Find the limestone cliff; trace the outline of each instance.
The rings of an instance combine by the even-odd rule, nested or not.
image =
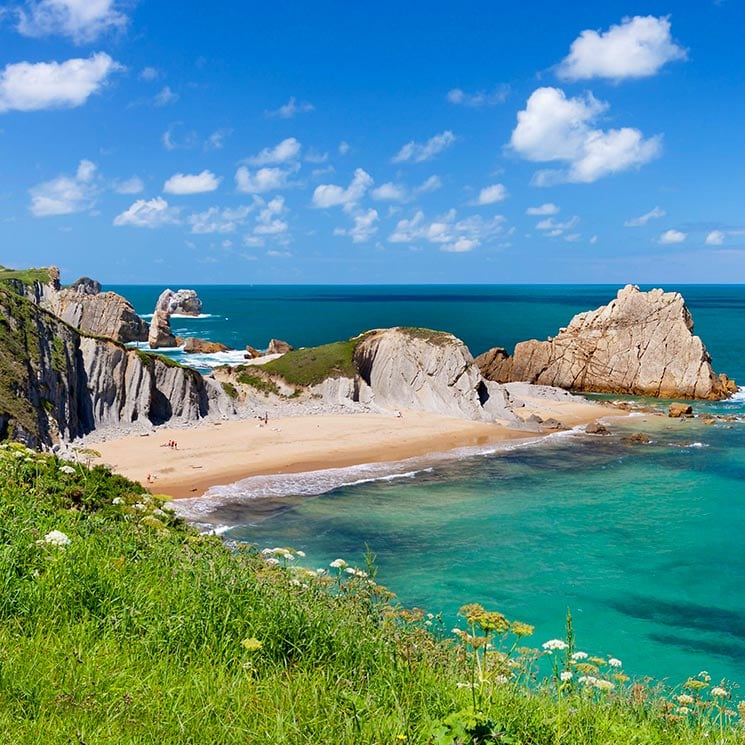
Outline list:
[[[196,371],[178,366],[168,360],[127,348],[114,341],[82,335],[69,325],[25,298],[7,289],[0,288],[0,439],[9,436],[35,446],[50,445],[59,439],[69,440],[105,425],[116,425],[142,421],[158,424],[173,420],[192,421],[212,413],[228,414],[233,412],[233,403],[216,382],[204,378]]]
[[[476,359],[484,377],[497,382],[523,381],[574,390],[642,395],[668,398],[709,399],[726,398],[736,390],[735,382],[713,372],[710,358],[700,338],[694,335],[692,317],[680,294],[659,289],[643,292],[637,287],[627,284],[608,305],[575,316],[567,327],[560,330],[557,336],[544,341],[532,340],[518,343],[511,358],[502,348],[493,348]]]
[[[360,401],[387,408],[421,410],[478,421],[516,421],[502,387],[484,380],[469,351],[463,342],[450,334],[422,329],[392,328],[366,334],[354,350],[354,364],[357,371],[357,396]]]

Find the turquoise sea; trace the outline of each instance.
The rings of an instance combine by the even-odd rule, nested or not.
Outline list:
[[[396,593],[403,604],[442,614],[449,630],[461,605],[474,601],[536,626],[535,644],[562,635],[565,611],[571,607],[580,650],[620,657],[629,673],[680,682],[701,670],[745,686],[745,421],[734,421],[705,426],[701,422],[639,417],[612,421],[610,438],[569,433],[495,453],[472,451],[392,465],[250,480],[216,489],[213,498],[187,505],[193,519],[220,529],[226,537],[265,546],[286,545],[306,551],[309,566],[325,566],[338,556],[361,565],[366,545],[376,554],[380,581]],[[272,336],[305,347],[348,337],[375,326],[414,325],[450,331],[464,340],[475,355],[496,344],[511,349],[518,340],[551,336],[576,313],[608,303],[618,288],[609,286],[263,286],[197,286],[206,317],[174,319],[175,333],[209,338],[237,347],[264,347]],[[717,370],[745,384],[745,286],[665,286],[683,293]],[[129,298],[141,314],[150,312],[162,287],[111,287]],[[745,396],[738,394],[733,401],[697,405],[696,410],[745,417]],[[648,432],[651,445],[630,445],[621,435],[636,430]],[[203,357],[198,364],[206,370],[217,358]]]

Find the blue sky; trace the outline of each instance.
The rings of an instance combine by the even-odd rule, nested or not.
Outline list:
[[[196,2],[166,3],[149,0],[21,0],[0,5],[0,263],[11,267],[58,264],[67,282],[85,273],[107,283],[278,283],[745,282],[745,167],[745,46],[741,41],[745,11],[737,1],[529,3],[336,2],[216,3],[212,15]]]

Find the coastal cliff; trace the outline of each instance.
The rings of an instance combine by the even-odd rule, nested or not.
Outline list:
[[[8,288],[0,287],[0,440],[9,437],[36,447],[49,446],[59,440],[70,440],[103,426],[145,421],[156,424],[172,421],[195,421],[211,413],[228,414],[233,412],[232,402],[219,385],[196,372],[159,357],[128,349],[116,341],[85,335],[28,299]]]
[[[626,285],[608,305],[575,316],[567,327],[560,330],[557,336],[544,341],[532,340],[518,343],[511,357],[501,348],[492,349],[477,357],[476,362],[485,378],[502,383],[517,381],[553,386],[576,391],[634,394],[654,397],[715,400],[726,398],[736,391],[735,382],[714,372],[709,355],[701,339],[693,334],[692,317],[680,294],[659,289],[643,292],[636,286]]]

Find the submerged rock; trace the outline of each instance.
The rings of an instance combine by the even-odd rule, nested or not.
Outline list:
[[[576,315],[567,327],[560,330],[557,336],[546,341],[532,340],[518,343],[511,358],[502,348],[494,348],[479,356],[476,361],[485,378],[499,382],[522,381],[560,387],[568,390],[631,394],[670,398],[703,399],[719,399],[728,397],[737,390],[735,382],[713,371],[710,358],[700,338],[694,335],[691,315],[679,293],[665,293],[660,288],[642,293],[637,286],[626,285],[612,302],[595,310]]]
[[[668,409],[668,416],[671,418],[686,418],[693,417],[693,409],[691,405],[682,403],[671,403]]]

